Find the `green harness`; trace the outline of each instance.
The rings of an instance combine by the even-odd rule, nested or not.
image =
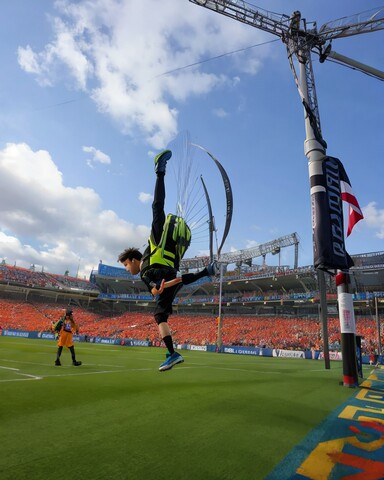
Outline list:
[[[159,244],[156,244],[152,234],[149,239],[150,251],[150,266],[155,265],[162,265],[174,268],[179,269],[179,264],[191,242],[191,230],[183,218],[173,214],[168,214],[165,221],[161,238]]]

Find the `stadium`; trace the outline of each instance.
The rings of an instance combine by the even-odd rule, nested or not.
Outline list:
[[[298,266],[299,237],[294,233],[259,246],[222,255],[220,259],[221,274],[213,278],[206,277],[191,285],[182,287],[175,301],[174,314],[171,323],[177,334],[177,343],[192,342],[198,345],[212,344],[217,346],[219,330],[217,322],[219,316],[224,334],[223,344],[257,346],[268,344],[265,339],[252,334],[258,319],[269,319],[271,325],[286,322],[294,327],[295,322],[306,320],[303,337],[306,330],[311,331],[312,336],[308,343],[289,344],[289,348],[309,350],[315,346],[321,350],[321,328],[319,324],[319,294],[316,270],[310,266]],[[153,299],[139,275],[133,276],[122,268],[100,263],[87,280],[10,266],[3,262],[0,266],[0,294],[3,301],[12,301],[25,306],[31,305],[36,330],[43,331],[49,330],[51,320],[69,305],[82,312],[82,333],[90,337],[132,338],[136,340],[149,340],[157,345],[161,341],[151,323]],[[357,325],[358,334],[362,336],[366,355],[379,352],[377,320],[382,321],[384,310],[384,251],[353,255],[354,266],[351,270],[351,289]],[[338,331],[337,292],[334,276],[326,275],[327,312],[335,332],[331,337],[332,348],[340,349],[340,336]],[[293,251],[293,265],[268,266],[268,260],[281,253],[284,248]],[[182,260],[181,272],[199,269],[208,262],[206,256]],[[5,314],[3,309],[0,324],[4,329],[15,328],[11,316]],[[198,324],[203,333],[192,335],[193,324]],[[286,339],[281,338],[270,347],[287,345]],[[137,327],[138,317],[142,319],[142,328]],[[226,328],[232,331],[230,337],[225,336]]]
[[[357,335],[362,337],[363,359],[361,385],[356,394],[341,386],[340,325],[337,316],[337,296],[334,277],[327,277],[328,328],[331,351],[331,365],[328,370],[322,365],[322,344],[316,272],[311,266],[301,267],[297,264],[297,235],[290,235],[253,249],[233,252],[222,260],[222,276],[202,279],[198,285],[180,290],[170,322],[174,340],[183,351],[185,364],[173,368],[171,374],[157,372],[163,353],[163,348],[152,314],[153,302],[140,279],[131,276],[123,269],[101,263],[88,280],[11,266],[3,262],[0,266],[0,325],[2,329],[0,371],[2,421],[3,460],[0,464],[1,477],[6,480],[18,478],[47,479],[69,478],[58,473],[63,454],[71,458],[70,478],[115,479],[169,479],[169,466],[164,460],[172,450],[171,465],[182,479],[211,478],[278,480],[292,478],[342,478],[347,471],[371,472],[369,478],[382,479],[380,431],[382,416],[376,402],[381,402],[383,378],[380,365],[375,365],[379,349],[378,330],[383,331],[384,251],[353,255],[352,283]],[[51,327],[70,305],[81,330],[75,339],[76,353],[83,365],[74,371],[66,351],[62,356],[62,367],[53,366],[56,347]],[[268,266],[269,255],[278,255],[283,248],[294,248],[295,260],[292,266]],[[182,267],[184,271],[201,267],[208,261],[204,258],[185,259]],[[326,462],[323,456],[351,448],[355,455]],[[58,429],[62,446],[52,449],[52,441],[57,438]],[[357,422],[349,412],[365,411]],[[326,465],[333,476],[319,475]],[[365,434],[363,445],[358,442],[360,432]],[[375,448],[365,445],[371,438]],[[351,434],[351,427],[356,428],[356,436]],[[72,457],[74,443],[78,452]],[[216,321],[220,311],[223,321]]]
[[[21,16],[18,1],[4,5],[4,96],[2,168],[2,245],[0,269],[0,445],[0,476],[2,480],[170,480],[312,480],[384,480],[384,369],[383,365],[384,261],[381,240],[382,211],[379,205],[377,127],[380,123],[379,92],[323,68],[326,129],[323,138],[311,56],[353,68],[382,80],[384,73],[331,50],[332,40],[384,29],[384,7],[348,16],[349,3],[315,8],[316,15],[340,12],[343,17],[318,27],[295,10],[291,15],[274,13],[239,0],[144,1],[110,0],[99,2],[69,1],[22,7],[27,14]],[[293,233],[247,249],[223,253],[224,241],[239,246],[262,225],[262,232],[304,230],[304,199],[308,176],[296,167],[302,156],[294,140],[302,135],[302,112],[297,116],[289,97],[295,85],[304,111],[305,141],[311,196],[313,266],[299,263],[299,236]],[[343,203],[349,204],[347,237],[363,215],[377,236],[356,241],[354,251],[367,244],[367,251],[350,257],[345,249]],[[259,38],[213,20],[189,2],[226,16],[225,22],[241,22],[269,35]],[[271,44],[277,40],[284,42],[293,80],[286,82]],[[119,255],[119,268],[111,255],[124,244],[145,243],[150,231],[148,251]],[[357,190],[365,193],[361,209],[342,161],[326,153],[343,156],[351,176],[361,175]],[[238,185],[236,221],[242,231],[229,238],[234,203],[229,176]],[[154,158],[155,194],[148,193],[154,175],[143,161],[160,148],[166,148]],[[169,164],[166,199],[173,213],[165,216],[165,165],[172,154],[177,159]],[[377,55],[377,45],[355,42],[355,49]],[[87,274],[97,258],[104,258],[88,277],[79,278],[80,260]],[[199,142],[212,148],[232,170],[228,176],[222,164]],[[217,249],[213,252],[213,234],[224,233]],[[192,126],[197,145],[181,127]],[[25,74],[35,76],[34,87],[25,81]],[[152,224],[145,209],[152,199]],[[68,271],[78,265],[75,278]]]

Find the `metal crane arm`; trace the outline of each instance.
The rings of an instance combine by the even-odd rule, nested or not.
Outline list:
[[[337,38],[347,37],[363,33],[375,32],[375,31],[384,29],[384,7],[377,7],[377,8],[362,12],[353,16],[345,17],[329,22],[321,26],[318,33],[319,39],[324,42]]]
[[[242,0],[188,0],[191,2],[222,14],[272,34],[282,37],[286,36],[289,32],[290,28],[290,16],[279,14],[265,10],[250,4]]]
[[[230,252],[223,254],[220,259],[220,263],[229,264],[240,262],[244,262],[247,260],[257,257],[265,255],[269,253],[274,253],[278,252],[281,248],[299,244],[299,241],[297,233],[293,233],[285,236],[272,241],[253,247],[247,249],[241,250],[234,252]]]
[[[220,257],[219,262],[226,265],[238,262],[242,262],[246,263],[250,259],[271,253],[273,254],[278,252],[282,248],[294,245],[295,247],[295,268],[297,268],[298,258],[298,252],[299,238],[297,233],[293,233],[258,246],[233,252],[224,253]],[[205,267],[206,257],[194,257],[196,258],[184,259],[180,263],[181,269],[201,269]]]
[[[355,69],[365,73],[380,80],[384,81],[384,72],[350,58],[333,51],[329,47],[320,57],[321,64],[325,60],[329,58],[333,59],[337,62],[351,67]]]

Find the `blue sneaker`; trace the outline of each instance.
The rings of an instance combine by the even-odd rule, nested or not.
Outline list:
[[[165,150],[156,156],[154,160],[155,164],[155,172],[156,174],[160,173],[164,173],[165,175],[167,161],[171,158],[172,154],[173,153],[169,150]]]
[[[170,369],[175,365],[179,363],[183,363],[184,359],[178,352],[174,352],[174,353],[167,357],[165,361],[160,365],[159,370],[160,371],[165,371]]]
[[[216,261],[213,261],[206,267],[208,272],[209,277],[217,275],[218,271],[218,265]]]

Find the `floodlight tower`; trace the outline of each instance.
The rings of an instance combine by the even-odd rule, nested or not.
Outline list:
[[[325,24],[318,30],[315,22],[309,23],[301,17],[301,13],[296,11],[291,15],[279,14],[262,9],[241,0],[188,0],[191,2],[279,37],[286,46],[290,65],[304,109],[306,138],[304,144],[304,152],[308,160],[311,194],[319,187],[313,180],[323,172],[323,161],[326,157],[327,144],[322,136],[311,54],[318,53],[322,63],[329,57],[383,80],[384,72],[378,70],[333,52],[331,48],[333,39],[357,35],[384,29],[384,7],[380,7],[349,17],[345,17]],[[352,387],[358,384],[356,361],[355,332],[343,333],[343,324],[340,316],[342,344],[344,385]],[[327,312],[324,270],[330,270],[324,265],[319,265],[317,270],[320,296],[320,314],[322,323],[325,363],[326,368],[330,368],[327,327]],[[337,279],[338,302],[348,294],[349,274],[347,268]],[[319,215],[312,200],[312,226],[316,225]],[[299,74],[296,73],[295,63],[299,66]],[[348,305],[350,310],[352,302],[351,296]]]

